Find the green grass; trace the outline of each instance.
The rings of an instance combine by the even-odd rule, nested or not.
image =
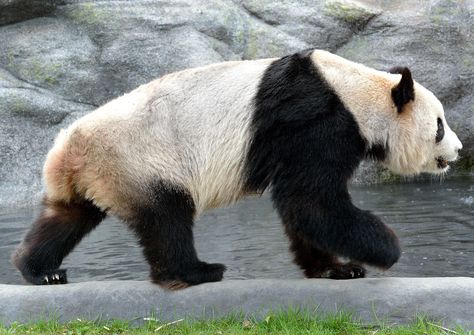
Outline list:
[[[471,332],[467,332],[460,329],[447,329],[438,324],[419,318],[411,324],[406,326],[389,324],[365,325],[353,318],[348,314],[344,313],[323,317],[317,317],[304,312],[289,312],[277,314],[270,314],[264,319],[259,321],[239,316],[230,317],[209,321],[191,321],[182,319],[167,323],[157,321],[152,318],[147,319],[142,326],[133,326],[130,322],[120,321],[101,322],[76,320],[65,324],[61,324],[55,321],[44,321],[31,324],[13,324],[9,327],[0,327],[0,334],[65,334],[69,335],[96,334],[208,334],[216,335],[225,334],[243,334],[247,335],[260,334],[272,334],[357,335],[383,335],[387,334],[404,335],[424,334],[429,335],[471,335]]]

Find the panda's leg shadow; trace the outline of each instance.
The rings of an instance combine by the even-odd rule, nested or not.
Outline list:
[[[339,261],[337,256],[316,247],[308,240],[294,232],[285,225],[285,230],[290,240],[290,249],[293,253],[295,262],[303,271],[307,278],[349,279],[364,278],[366,274],[365,268],[358,264],[351,262],[344,264]]]
[[[66,284],[67,280],[66,269],[59,269],[63,259],[67,256],[86,234],[92,230],[105,218],[106,214],[89,201],[84,200],[68,203],[57,201],[52,202],[45,198],[42,212],[25,236],[22,242],[12,255],[12,262],[20,271],[25,280],[36,285]]]
[[[188,191],[175,187],[157,186],[155,190],[154,200],[148,205],[137,208],[131,218],[127,219],[128,223],[138,236],[144,255],[150,266],[150,276],[152,281],[168,289],[175,290],[207,282],[214,282],[222,280],[226,267],[222,264],[210,264],[199,260],[194,245],[193,230],[193,219],[195,211],[193,199]]]

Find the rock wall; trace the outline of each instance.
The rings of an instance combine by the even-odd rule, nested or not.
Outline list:
[[[46,153],[59,129],[78,117],[113,98],[157,77],[173,71],[220,61],[280,56],[307,48],[321,48],[376,68],[387,69],[396,65],[409,65],[417,80],[435,92],[445,104],[448,122],[464,143],[463,160],[457,167],[457,174],[474,166],[474,35],[474,1],[430,0],[387,1],[381,0],[348,1],[342,0],[312,1],[288,0],[284,1],[264,0],[135,0],[94,1],[72,0],[0,0],[0,205],[28,206],[35,202],[41,195],[41,167]],[[364,168],[357,174],[356,181],[371,182],[392,177],[364,163]]]

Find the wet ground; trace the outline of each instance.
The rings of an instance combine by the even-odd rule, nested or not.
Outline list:
[[[413,184],[352,187],[351,192],[354,202],[358,207],[371,210],[378,215],[396,231],[401,241],[403,254],[399,262],[386,272],[369,269],[369,277],[391,276],[404,277],[447,276],[474,276],[474,178],[461,178],[457,179]],[[291,261],[291,256],[288,250],[288,242],[274,208],[266,195],[261,198],[250,198],[231,207],[212,211],[200,218],[195,227],[196,246],[201,259],[210,262],[219,262],[227,265],[226,279],[270,278],[302,278],[301,272]],[[127,279],[144,280],[148,279],[148,269],[134,235],[117,218],[108,218],[94,231],[82,241],[79,245],[65,260],[62,267],[67,268],[69,280],[75,282],[94,280]],[[20,276],[9,262],[9,256],[31,223],[39,209],[20,210],[0,209],[0,283],[18,284],[22,282]]]

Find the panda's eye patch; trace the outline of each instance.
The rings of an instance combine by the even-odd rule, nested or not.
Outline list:
[[[438,143],[443,139],[444,135],[444,128],[442,120],[439,117],[437,120],[437,126],[436,139],[435,139],[437,144]]]

